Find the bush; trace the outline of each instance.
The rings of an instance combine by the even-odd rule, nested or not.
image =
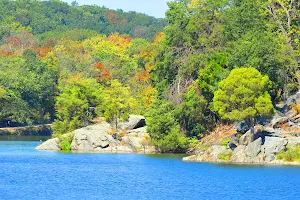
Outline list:
[[[295,161],[300,161],[300,146],[288,146],[286,151],[279,152],[276,156],[276,159],[281,160],[282,160],[290,162]]]
[[[221,146],[227,146],[229,144],[230,140],[231,139],[221,139],[219,143],[220,143]]]
[[[171,132],[166,135],[162,136],[158,139],[154,139],[152,140],[158,151],[164,153],[170,152],[171,153],[185,153],[186,151],[189,147],[189,139],[186,137],[181,135],[178,131],[173,131],[175,132]]]
[[[70,134],[59,135],[58,137],[60,141],[59,145],[62,150],[62,151],[69,152],[71,149],[71,145],[74,135],[74,133],[68,133]]]
[[[232,155],[232,152],[228,153],[222,153],[218,155],[218,157],[221,161],[222,160],[229,162]]]
[[[152,144],[155,146],[158,151],[164,153],[168,152],[177,153],[184,153],[189,147],[189,139],[181,134],[180,127],[179,123],[175,120],[174,111],[174,105],[168,103],[163,101],[157,101],[152,106],[146,116],[147,118],[147,130],[150,134],[152,140]]]

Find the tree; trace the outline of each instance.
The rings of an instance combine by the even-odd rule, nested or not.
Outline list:
[[[222,14],[227,6],[225,1],[221,0],[213,1],[209,0],[205,1],[193,1],[191,5],[191,0],[177,0],[168,2],[169,8],[170,8],[166,13],[169,24],[165,29],[165,34],[160,43],[156,57],[156,65],[153,72],[154,78],[158,82],[157,86],[158,92],[162,91],[165,92],[164,97],[168,100],[178,105],[182,102],[181,94],[193,83],[193,81],[197,79],[200,68],[205,68],[211,60],[211,55],[221,51],[224,47],[224,41],[223,14]]]
[[[200,91],[197,84],[193,84],[188,88],[188,92],[183,95],[183,101],[180,105],[176,107],[175,112],[175,116],[177,120],[180,125],[181,129],[185,134],[187,136],[191,138],[202,138],[214,125],[212,121],[212,118],[209,113],[207,108],[209,103],[199,94]]]
[[[166,152],[181,153],[185,152],[188,147],[189,141],[187,137],[181,133],[180,127],[179,123],[178,123],[175,118],[174,112],[175,106],[165,101],[157,100],[148,111],[146,115],[147,119],[147,130],[150,134],[152,143],[156,148],[160,152],[164,153]]]
[[[136,104],[136,99],[132,98],[130,92],[130,88],[127,87],[122,85],[118,80],[112,80],[111,83],[110,87],[104,90],[104,102],[103,107],[99,107],[99,109],[97,110],[103,111],[104,117],[111,122],[114,122],[116,130],[117,128],[118,130],[118,121],[121,120],[126,120],[134,109]]]
[[[220,82],[219,89],[215,93],[213,101],[214,101],[214,109],[218,112],[222,119],[229,120],[246,120],[252,128],[254,126],[256,117],[261,116],[268,116],[272,114],[274,109],[272,103],[271,98],[268,92],[271,83],[268,76],[263,76],[257,69],[250,67],[248,68],[238,68],[232,70],[227,78]]]
[[[299,54],[300,46],[299,38],[300,30],[300,22],[299,24],[300,16],[299,18],[300,12],[300,5],[298,1],[292,0],[269,0],[267,8],[271,16],[276,23],[281,32],[285,39],[287,46],[287,54],[292,58],[294,71],[298,84],[298,89],[300,89],[300,58]]]
[[[69,80],[67,85],[60,86],[60,94],[56,100],[56,116],[57,118],[53,124],[54,134],[60,135],[84,126],[88,124],[89,120],[96,117],[95,108],[101,105],[103,100],[103,92],[101,88],[97,83],[95,79],[88,79],[76,76]]]

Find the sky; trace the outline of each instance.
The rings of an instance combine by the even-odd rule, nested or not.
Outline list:
[[[94,5],[104,6],[111,9],[121,9],[124,11],[134,11],[142,13],[159,18],[161,18],[165,17],[165,12],[168,8],[167,3],[168,0],[76,0],[79,4],[80,5],[91,5],[96,4]],[[70,3],[75,0],[62,0],[69,3]]]

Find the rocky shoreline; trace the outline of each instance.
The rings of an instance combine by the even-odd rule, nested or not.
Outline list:
[[[237,130],[235,134],[228,138],[229,141],[227,145],[221,145],[216,142],[211,144],[206,150],[198,149],[196,154],[188,157],[183,158],[183,161],[190,162],[216,162],[240,164],[264,164],[287,165],[300,165],[300,162],[288,162],[277,158],[278,154],[287,150],[288,147],[297,147],[300,143],[300,116],[297,110],[293,108],[295,105],[299,105],[300,101],[300,92],[292,96],[283,104],[277,106],[277,112],[271,121],[266,121],[261,124],[256,126],[253,133],[245,124],[241,123],[236,127]]]
[[[300,165],[298,161],[289,162],[282,159],[278,159],[278,154],[285,151],[290,147],[295,147],[300,146],[300,117],[299,110],[293,108],[295,105],[299,105],[300,101],[300,92],[292,96],[283,104],[276,106],[277,111],[272,120],[262,119],[259,125],[255,126],[253,132],[243,121],[235,125],[235,131],[224,139],[229,140],[225,144],[217,140],[210,143],[205,148],[201,148],[194,150],[194,154],[183,158],[184,162],[209,162],[235,164],[274,165]],[[118,127],[119,131],[115,131],[109,123],[103,122],[85,127],[62,136],[71,138],[70,151],[77,153],[138,153],[149,154],[156,153],[155,147],[151,145],[151,138],[147,132],[145,118],[141,116],[130,115],[128,122],[120,123]],[[62,151],[60,138],[53,138],[43,143],[36,148],[37,150],[58,151]]]
[[[108,122],[104,122],[78,129],[70,133],[63,135],[63,137],[69,137],[72,141],[70,147],[70,151],[78,153],[87,153],[91,152],[102,153],[144,153],[146,154],[155,152],[155,148],[150,145],[150,137],[146,130],[145,123],[145,117],[139,116],[131,115],[128,122],[120,123],[121,131],[117,133]],[[61,151],[60,140],[59,138],[53,138],[43,143],[36,148],[36,150],[57,151]]]

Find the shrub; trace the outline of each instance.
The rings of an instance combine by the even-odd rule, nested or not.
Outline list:
[[[168,152],[177,153],[184,153],[189,147],[189,139],[182,134],[181,132],[179,123],[176,120],[174,114],[174,105],[168,103],[163,101],[156,101],[149,110],[147,114],[147,130],[151,137],[152,143],[156,148],[160,152],[164,153]]]
[[[69,152],[71,149],[71,145],[74,135],[74,133],[68,133],[70,134],[59,135],[58,137],[60,141],[59,145],[62,150],[62,151]]]
[[[218,155],[218,157],[221,161],[222,160],[229,162],[232,155],[232,152],[226,153],[227,152],[223,153],[222,153]]]
[[[281,160],[287,161],[289,162],[296,161],[300,161],[300,146],[288,146],[286,150],[278,153],[276,156],[276,159]]]
[[[221,144],[219,145],[226,146],[229,144],[230,140],[231,139],[221,139],[219,143]]]

